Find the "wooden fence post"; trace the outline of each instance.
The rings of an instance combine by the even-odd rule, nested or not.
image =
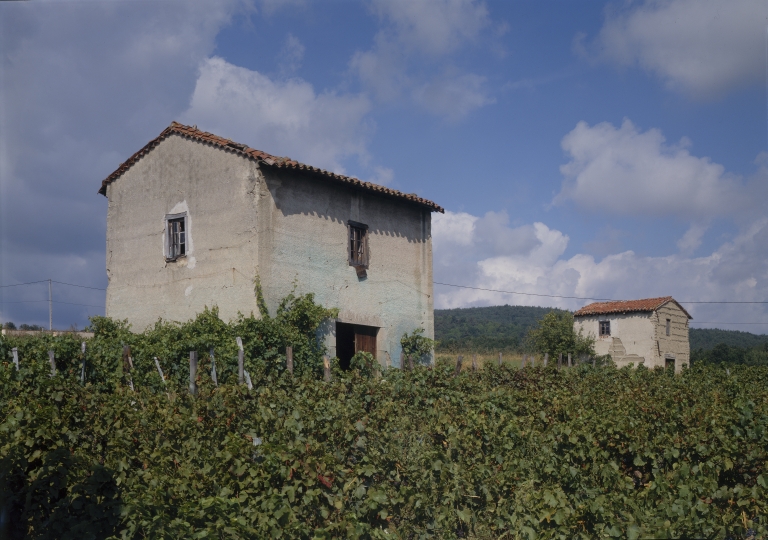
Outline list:
[[[567,359],[569,368],[572,367],[572,354],[570,353],[568,353]]]
[[[462,355],[458,355],[456,365],[455,372],[455,376],[458,376],[461,370],[463,357]]]
[[[167,384],[165,380],[164,375],[157,357],[154,357],[154,361],[158,372],[161,379],[164,385],[166,385]]]
[[[472,359],[472,370],[473,372],[477,372],[478,370],[477,355],[475,354],[473,354]]]
[[[126,380],[130,373],[130,369],[131,365],[129,361],[130,355],[131,353],[129,345],[123,345],[122,357],[122,361],[123,373],[126,378]]]
[[[409,371],[414,371],[414,363],[413,358],[411,354],[407,354],[409,355],[406,355],[408,367]]]
[[[242,339],[240,337],[236,337],[236,340],[238,348],[238,384],[244,384],[244,352],[242,343]]]
[[[562,351],[560,354],[559,352],[558,359],[557,368],[560,369],[562,368],[563,355]]]
[[[498,359],[498,365],[501,366],[502,366],[502,352],[499,352]]]
[[[286,349],[286,367],[288,372],[292,375],[293,375],[294,368],[293,357],[293,351],[292,346],[287,346]]]
[[[547,367],[548,363],[549,356],[548,353],[546,353],[544,354],[543,365],[545,367]]]
[[[213,381],[215,386],[218,386],[217,377],[216,367],[215,362],[214,349],[212,346],[209,351],[209,353],[211,361],[211,377]]]
[[[192,395],[196,395],[197,391],[196,378],[196,374],[198,363],[197,351],[190,351],[189,366],[189,390]]]
[[[17,371],[19,371],[19,363],[18,350],[15,346],[14,348],[12,348],[13,361]]]
[[[54,377],[56,374],[56,372],[55,355],[53,350],[49,350],[48,353],[49,358],[49,362],[51,369],[51,377]]]
[[[86,353],[86,342],[82,342],[81,345],[81,352],[82,356],[81,365],[81,374],[80,378],[81,380],[81,384],[84,384],[85,377]]]
[[[331,370],[330,359],[328,355],[324,355],[323,357],[324,373],[324,381],[327,382],[331,382]]]

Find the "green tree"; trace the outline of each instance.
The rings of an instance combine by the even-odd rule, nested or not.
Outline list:
[[[581,331],[575,332],[573,314],[569,312],[558,312],[552,311],[544,316],[538,323],[538,325],[529,331],[526,340],[529,347],[540,353],[547,353],[552,357],[556,356],[561,353],[565,354],[572,353],[577,357],[583,354],[595,356],[594,346],[595,340],[591,335],[585,337]]]

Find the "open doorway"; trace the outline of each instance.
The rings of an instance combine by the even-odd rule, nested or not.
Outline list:
[[[356,352],[362,351],[371,353],[376,358],[376,339],[378,328],[369,326],[336,322],[336,355],[339,360],[339,364],[342,369],[348,370],[350,366],[350,361]]]

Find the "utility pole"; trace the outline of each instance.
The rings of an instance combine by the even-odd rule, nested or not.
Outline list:
[[[49,298],[48,302],[49,304],[49,331],[52,331],[52,290],[51,279],[48,280]]]

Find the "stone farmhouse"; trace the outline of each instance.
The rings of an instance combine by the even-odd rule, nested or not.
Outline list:
[[[426,337],[434,337],[431,212],[444,212],[436,203],[416,196],[306,165],[284,157],[277,157],[190,126],[174,123],[133,155],[103,181],[99,192],[108,199],[106,264],[108,279],[106,315],[129,321],[135,330],[142,330],[159,319],[186,321],[207,307],[218,306],[221,318],[228,321],[239,313],[259,315],[253,281],[259,279],[269,310],[273,315],[281,299],[295,290],[295,294],[314,293],[318,303],[341,311],[323,337],[331,355],[338,356],[343,366],[359,349],[373,353],[381,364],[399,366],[402,334],[423,327]]]
[[[690,315],[672,296],[628,301],[600,302],[589,304],[574,313],[574,330],[596,336],[595,350],[598,355],[610,354],[617,366],[622,367],[630,363],[651,368],[662,366],[679,371],[690,362],[689,325]]]

